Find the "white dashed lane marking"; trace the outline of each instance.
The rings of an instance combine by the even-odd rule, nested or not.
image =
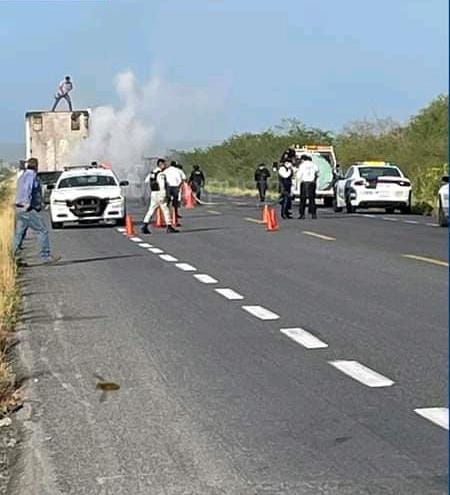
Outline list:
[[[216,291],[216,292],[226,298],[230,300],[241,300],[245,298],[240,294],[231,289],[227,288],[219,288],[214,290]]]
[[[208,212],[209,213],[213,215],[221,215],[222,213],[218,211],[214,210],[207,210]]]
[[[125,232],[126,229],[124,228],[117,228],[117,231],[120,232]]]
[[[138,245],[143,248],[149,248],[154,247],[151,244],[147,243],[139,243]]]
[[[191,265],[187,263],[177,263],[175,266],[181,270],[184,271],[196,271],[197,269]]]
[[[388,378],[365,366],[357,361],[338,360],[336,361],[328,361],[328,363],[352,378],[369,387],[384,387],[391,386],[395,383]]]
[[[161,254],[165,252],[162,249],[158,248],[149,248],[148,251],[154,254]]]
[[[178,260],[178,259],[169,254],[161,254],[159,257],[163,260],[169,262],[177,262]]]
[[[218,280],[214,279],[214,278],[207,274],[194,274],[193,276],[199,281],[205,284],[214,284],[218,283]]]
[[[394,218],[386,217],[382,217],[383,220],[388,221],[394,222],[398,222],[398,219]]]
[[[327,348],[328,344],[322,341],[310,333],[301,328],[286,328],[279,330],[290,338],[301,345],[306,348],[310,349]]]
[[[135,243],[142,242],[142,239],[138,237],[132,237],[129,239],[133,242],[137,242]]]
[[[318,238],[324,240],[331,241],[335,241],[336,239],[337,238],[321,234],[315,232],[307,231],[303,231],[303,234],[313,237]]]
[[[447,430],[449,429],[449,412],[448,408],[442,408],[424,408],[414,409],[414,413],[415,412],[422,417]]]
[[[433,227],[439,227],[439,224],[433,223],[426,223],[425,225]]]
[[[411,224],[419,224],[419,222],[418,221],[410,220],[404,220],[404,223]]]
[[[242,309],[256,317],[262,320],[276,320],[280,318],[281,317],[277,314],[261,306],[257,305],[251,305],[249,306],[242,306]]]
[[[450,265],[447,261],[433,258],[429,257],[410,254],[401,254],[402,257],[418,261],[420,261],[440,266],[447,267]]]

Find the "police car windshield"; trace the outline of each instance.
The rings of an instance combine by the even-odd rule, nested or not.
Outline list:
[[[370,178],[387,177],[400,177],[401,175],[397,168],[391,167],[360,167],[359,172],[360,176],[366,179],[370,177]]]
[[[64,188],[73,188],[97,186],[118,186],[115,180],[112,176],[100,175],[84,175],[80,176],[67,177],[61,180],[58,186],[59,189]]]

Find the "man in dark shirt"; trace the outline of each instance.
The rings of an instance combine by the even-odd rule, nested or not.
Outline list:
[[[205,184],[205,178],[204,174],[199,165],[194,165],[188,181],[195,196],[200,200],[202,189]]]
[[[261,163],[257,168],[254,175],[254,181],[255,179],[257,189],[259,194],[260,202],[265,202],[266,193],[268,186],[268,179],[271,175],[264,163]]]

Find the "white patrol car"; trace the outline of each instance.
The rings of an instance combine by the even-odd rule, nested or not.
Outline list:
[[[120,182],[112,170],[89,166],[85,167],[74,167],[62,172],[57,182],[52,188],[50,199],[50,210],[51,222],[54,229],[62,228],[65,223],[74,222],[78,223],[107,222],[112,222],[117,225],[123,225],[125,221],[126,211],[125,199],[120,186],[128,186],[128,181]]]
[[[442,184],[439,190],[438,195],[438,222],[441,227],[448,227],[449,205],[449,176],[442,176]]]
[[[402,213],[409,213],[411,209],[411,183],[397,166],[388,162],[366,161],[356,163],[348,169],[344,177],[338,180],[335,185],[335,193],[334,212],[340,212],[345,208],[348,213],[355,212],[357,208],[385,208],[387,213],[393,213],[395,209],[399,209]]]

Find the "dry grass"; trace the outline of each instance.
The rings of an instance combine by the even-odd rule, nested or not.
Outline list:
[[[17,318],[19,306],[19,300],[16,282],[17,272],[13,253],[14,216],[13,201],[14,192],[13,181],[0,183],[0,414],[5,414],[16,404],[15,387],[15,378],[8,361],[8,350],[14,340],[11,333],[14,329]]]

